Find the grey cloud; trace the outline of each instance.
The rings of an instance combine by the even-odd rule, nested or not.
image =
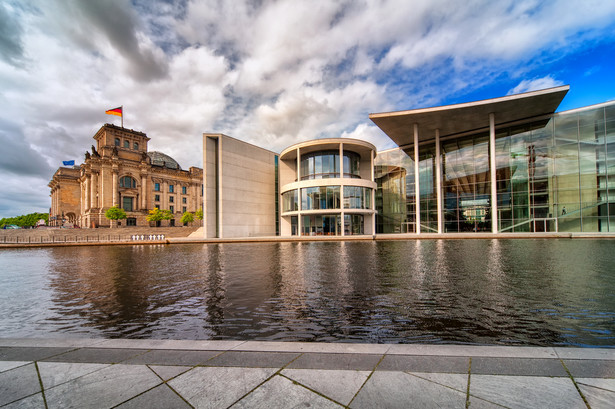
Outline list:
[[[23,29],[15,15],[13,15],[7,10],[8,4],[0,4],[0,58],[11,65],[20,66],[23,58],[24,49],[23,48],[22,39]]]
[[[129,62],[129,70],[133,78],[142,82],[163,78],[168,74],[168,65],[163,55],[156,55],[155,50],[139,43],[138,30],[140,21],[129,3],[120,0],[94,1],[64,0],[64,10],[53,10],[52,13],[63,13],[67,11],[75,17],[76,21],[67,21],[63,29],[76,43],[96,48],[95,39],[91,31],[98,31],[106,38],[114,49],[125,59]],[[82,27],[77,28],[81,23]]]
[[[19,176],[33,176],[50,177],[52,170],[48,164],[26,141],[22,132],[18,129],[6,124],[0,124],[0,147],[2,147],[2,152],[0,155],[0,170],[3,174],[10,173]]]

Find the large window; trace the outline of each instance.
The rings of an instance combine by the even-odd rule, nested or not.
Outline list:
[[[120,178],[120,187],[127,188],[136,188],[136,180],[129,176],[125,176]]]
[[[340,186],[323,186],[321,187],[310,187],[301,189],[302,201],[302,210],[329,209],[340,209]]]
[[[315,179],[337,178],[340,177],[340,166],[339,151],[321,151],[304,154],[301,158],[301,167],[300,171],[302,180]],[[360,178],[359,163],[360,165],[360,156],[353,152],[344,152],[344,177],[351,178]]]
[[[351,209],[371,209],[371,190],[370,188],[355,186],[344,186],[344,208]]]
[[[154,191],[160,191],[160,183],[155,183],[154,186]]]
[[[302,218],[302,235],[341,235],[340,215],[304,215]]]
[[[312,179],[317,179],[334,178],[339,177],[340,162],[339,161],[339,152],[335,151],[326,151],[322,152],[315,152],[302,155],[301,162],[301,180]]]
[[[133,197],[122,197],[122,207],[125,211],[129,212],[133,211]]]
[[[187,194],[187,188],[186,186],[182,186],[182,194]]]
[[[296,211],[298,210],[298,194],[297,189],[282,193],[283,208],[282,210],[283,212]]]
[[[168,187],[169,189],[169,193],[174,193],[174,185],[170,184]]]

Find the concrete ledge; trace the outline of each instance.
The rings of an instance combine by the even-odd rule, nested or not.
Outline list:
[[[425,356],[450,356],[540,359],[572,359],[615,360],[615,348],[536,347],[526,346],[488,346],[409,344],[373,344],[351,343],[321,343],[291,342],[204,340],[162,340],[98,339],[72,338],[60,339],[13,338],[0,338],[0,347],[55,348],[85,348],[124,349],[216,351],[271,352],[350,354],[367,354]]]

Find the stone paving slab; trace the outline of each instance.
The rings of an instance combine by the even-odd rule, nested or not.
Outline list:
[[[366,381],[371,372],[370,371],[348,370],[339,370],[285,369],[280,374],[331,399],[344,405],[348,405]]]
[[[282,352],[278,353],[268,352],[229,351],[228,351],[213,358],[206,362],[207,366],[232,367],[265,368],[280,368],[286,365],[298,357],[301,354],[295,353],[288,353]]]
[[[556,352],[558,357],[562,359],[584,359],[611,360],[615,360],[615,348],[611,349],[601,348],[554,348],[555,352]]]
[[[29,364],[11,370],[0,373],[0,406],[5,405],[37,393],[41,391],[35,364]]]
[[[537,408],[588,409],[570,378],[561,378],[521,376],[476,375],[472,375],[470,383],[470,395],[492,403],[511,408]]]
[[[115,363],[119,363],[128,359],[148,352],[147,350],[131,349],[115,349],[93,348],[84,348],[80,349],[74,350],[61,354],[56,354],[52,357],[43,359],[43,361],[50,362],[62,362],[85,363],[107,363],[111,364]]]
[[[568,376],[567,372],[559,360],[555,359],[499,358],[492,357],[488,358],[481,357],[472,359],[471,374],[476,375],[483,374],[502,375],[535,376],[562,377]]]
[[[176,409],[189,409],[192,407],[187,403],[167,385],[160,385],[116,407],[119,409],[141,409],[145,408],[150,409],[167,409],[171,408]]]
[[[456,356],[452,357],[436,356],[414,356],[392,355],[386,355],[376,370],[381,371],[395,371],[418,372],[435,373],[433,372],[444,373],[468,373],[470,361],[468,357],[462,357]]]
[[[579,385],[579,389],[586,399],[591,409],[612,409],[615,405],[615,392],[599,388],[589,386],[581,384]]]
[[[38,347],[40,348],[22,347],[18,347],[0,347],[0,361],[35,361],[53,357],[65,353],[74,349],[75,348]]]
[[[381,359],[383,355],[351,354],[335,354],[313,353],[307,353],[302,355],[287,366],[291,369],[317,369],[348,370],[372,371]]]
[[[573,377],[590,378],[615,378],[615,361],[597,360],[563,360],[566,367],[570,372]]]
[[[167,383],[189,403],[196,408],[206,407],[211,408],[226,408],[232,405],[276,373],[276,369],[268,368],[209,367],[199,367],[191,370]]]
[[[120,404],[162,383],[160,379],[148,368],[144,366],[118,365],[111,365],[103,369],[75,379],[52,388],[45,390],[46,401],[49,408],[91,408],[112,407]]]
[[[207,361],[221,353],[220,351],[204,351],[182,350],[153,350],[122,361],[123,364],[171,365],[190,366],[195,366],[205,364]]]
[[[615,401],[615,361],[612,349],[509,347],[496,346],[327,344],[309,343],[234,341],[111,340],[30,340],[0,339],[0,407],[5,408],[87,408],[194,407],[198,408],[247,407],[278,408],[296,406],[361,408],[366,407],[448,407],[473,408],[532,407],[565,408],[586,407],[583,397],[591,408],[612,408]]]
[[[427,356],[431,355],[444,356],[461,356],[484,357],[499,357],[522,358],[556,358],[558,357],[554,348],[548,347],[526,347],[504,346],[478,346],[456,345],[426,345],[404,344],[394,344],[385,352],[389,355],[414,355]]]
[[[109,340],[102,340],[97,343],[96,347],[106,348],[135,349],[153,349],[176,350],[230,350],[239,346],[245,343],[245,341],[202,341],[180,340],[140,340],[118,339],[113,339]]]

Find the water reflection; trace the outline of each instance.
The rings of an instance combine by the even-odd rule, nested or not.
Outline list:
[[[1,251],[0,306],[5,313],[0,319],[3,336],[27,336],[70,335],[141,338],[282,340],[289,341],[467,343],[475,344],[580,345],[612,346],[615,317],[614,242],[606,240],[533,240],[430,240],[414,241],[228,244],[165,246],[128,246],[76,247]]]

